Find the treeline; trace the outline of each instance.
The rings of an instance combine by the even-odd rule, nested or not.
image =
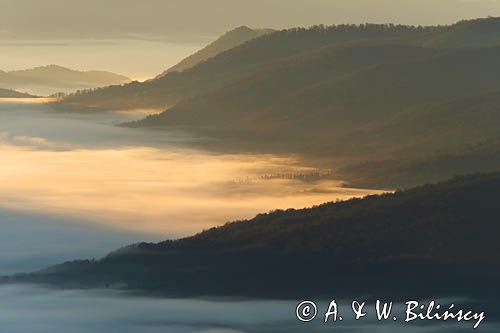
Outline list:
[[[440,32],[449,28],[449,26],[432,26],[391,24],[380,24],[365,23],[361,24],[342,24],[326,25],[322,24],[318,25],[314,25],[308,28],[300,27],[293,28],[282,30],[281,33],[290,34],[304,33],[309,34],[314,34],[321,33],[319,34],[340,33],[366,33],[375,32],[373,33],[388,32],[402,33],[413,32]]]

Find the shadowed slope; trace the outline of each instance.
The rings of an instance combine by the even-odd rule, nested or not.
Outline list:
[[[299,297],[323,294],[339,296],[353,294],[378,294],[402,296],[426,296],[465,295],[481,297],[491,295],[493,289],[497,290],[500,226],[497,221],[500,211],[497,200],[500,195],[500,173],[462,177],[435,185],[429,185],[402,192],[335,203],[330,203],[309,209],[281,211],[260,215],[251,220],[233,223],[206,231],[192,237],[155,244],[144,243],[124,248],[97,262],[81,261],[64,264],[30,275],[16,277],[16,281],[33,281],[69,286],[102,286],[106,283],[113,285],[172,295],[202,294]]]
[[[210,131],[214,133],[253,133],[256,137],[267,133],[285,140],[295,138],[299,141],[310,139],[320,146],[343,134],[359,129],[371,122],[381,121],[411,107],[416,109],[426,104],[493,91],[500,85],[500,67],[497,60],[500,56],[500,47],[445,52],[406,46],[375,46],[363,47],[355,46],[350,48],[328,49],[315,58],[309,57],[301,63],[301,57],[289,66],[284,65],[273,72],[263,71],[252,77],[202,97],[190,99],[167,111],[129,125],[137,127],[183,126],[196,132]]]
[[[420,28],[401,26],[375,25],[359,26],[315,27],[308,29],[290,29],[267,34],[219,54],[183,72],[172,72],[158,78],[141,83],[135,82],[121,86],[113,86],[77,95],[72,95],[54,107],[63,108],[81,108],[105,109],[136,108],[162,108],[171,107],[182,100],[210,92],[231,83],[243,79],[262,67],[297,54],[311,51],[329,45],[336,45],[348,42],[383,41],[400,41],[404,43],[410,43],[438,28]]]
[[[460,22],[454,25],[438,27],[416,27],[385,24],[341,25],[328,27],[316,26],[309,29],[299,28],[268,33],[263,30],[264,35],[247,41],[242,44],[226,41],[222,44],[227,45],[227,49],[213,56],[211,50],[220,51],[226,47],[209,47],[199,60],[200,54],[192,56],[196,59],[186,60],[191,68],[187,69],[185,65],[181,66],[182,72],[171,72],[154,79],[141,83],[136,82],[122,86],[115,86],[68,97],[62,104],[56,105],[61,108],[100,109],[165,108],[173,106],[182,100],[205,94],[211,91],[242,79],[265,66],[298,54],[311,52],[328,45],[337,45],[345,43],[386,42],[441,48],[482,47],[500,45],[500,36],[497,27],[500,21],[497,17],[477,20]],[[221,39],[225,40],[237,33],[248,37],[248,29],[240,28]],[[198,62],[201,58],[206,61]],[[230,48],[231,44],[238,44]]]

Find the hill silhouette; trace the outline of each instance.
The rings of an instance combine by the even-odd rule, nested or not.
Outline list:
[[[8,72],[0,71],[0,87],[18,89],[39,91],[38,90],[48,91],[63,90],[83,89],[116,84],[122,84],[131,80],[124,76],[104,71],[78,71],[55,65],[49,65],[23,70],[10,71]]]
[[[424,46],[447,48],[478,47],[485,47],[498,45],[500,37],[500,20],[496,17],[478,19],[461,21],[456,24],[446,28],[436,35],[426,39],[423,43]]]
[[[408,46],[383,45],[328,47],[318,53],[317,61],[294,59],[274,71],[264,70],[251,77],[207,95],[183,101],[167,111],[127,125],[133,127],[180,127],[194,133],[227,139],[219,142],[226,146],[230,140],[236,151],[238,147],[282,152],[305,153],[311,157],[331,157],[339,167],[338,159],[346,165],[387,160],[385,165],[390,168],[391,164],[410,167],[410,161],[426,156],[431,159],[446,152],[465,153],[466,147],[497,138],[500,129],[498,88],[500,69],[496,60],[500,55],[500,47],[446,51]],[[385,188],[416,185],[412,172],[402,170],[398,182],[392,181],[383,185],[383,168],[377,167],[367,174]],[[443,165],[442,169],[432,172],[441,178],[433,177],[423,180],[428,182],[447,178],[457,173]],[[479,164],[479,159],[477,164],[467,163],[461,165],[466,173],[477,171],[494,171]],[[360,182],[353,172],[343,173],[348,181],[356,179],[356,185],[363,186],[374,184]],[[405,163],[396,163],[398,159]]]
[[[63,110],[88,108],[97,110],[102,109],[145,107],[169,108],[163,112],[123,126],[150,128],[160,130],[176,127],[200,136],[220,139],[210,142],[211,148],[238,151],[243,150],[301,154],[312,160],[326,160],[352,184],[388,188],[407,186],[448,178],[456,174],[457,168],[448,168],[450,155],[465,161],[459,169],[464,172],[494,171],[479,160],[475,163],[473,157],[483,153],[482,143],[496,140],[500,124],[497,117],[500,101],[497,97],[500,84],[500,67],[497,60],[500,54],[500,18],[487,18],[460,22],[451,26],[423,27],[366,24],[362,25],[317,26],[307,29],[290,29],[267,34],[225,51],[182,72],[173,72],[151,81],[104,88],[72,95],[54,106]],[[384,169],[393,170],[390,180],[384,173]],[[433,165],[428,169],[422,167],[426,161]]]
[[[303,136],[302,131],[342,133],[360,123],[374,120],[403,111],[407,107],[482,93],[494,90],[500,82],[498,76],[500,69],[496,60],[500,53],[500,47],[454,51],[432,56],[440,51],[404,46],[377,46],[367,47],[347,47],[316,58],[314,63],[309,56],[302,66],[295,64],[275,72],[264,70],[256,75],[203,96],[187,100],[162,113],[137,122],[132,126],[188,126],[192,128],[234,129],[255,132],[267,130],[274,133],[279,129],[283,135]],[[283,82],[280,86],[271,90],[279,82]],[[479,61],[470,62],[471,58]]]
[[[138,108],[163,108],[172,107],[181,100],[204,94],[212,90],[240,80],[261,67],[268,65],[298,54],[306,54],[328,45],[336,45],[345,43],[374,42],[386,42],[436,48],[484,47],[498,45],[500,40],[498,25],[498,17],[468,21],[462,21],[452,26],[420,27],[386,24],[340,25],[327,27],[322,25],[309,28],[297,28],[267,33],[211,57],[203,56],[206,60],[181,73],[171,71],[154,79],[142,83],[136,82],[122,86],[115,86],[70,96],[60,107],[74,108],[109,109]],[[192,60],[186,60],[191,66]],[[234,32],[227,33],[231,37]],[[193,57],[197,59],[199,55]]]
[[[333,203],[329,203],[308,209],[279,211],[259,215],[252,220],[235,222],[183,239],[158,243],[142,243],[123,248],[98,261],[80,261],[70,262],[35,273],[14,277],[15,281],[40,282],[69,287],[100,287],[108,285],[167,295],[234,295],[280,297],[294,297],[333,294],[337,297],[356,294],[432,297],[453,296],[489,297],[497,290],[500,228],[497,220],[500,210],[497,199],[500,194],[500,173],[459,177],[434,185],[428,185],[404,191]]]
[[[0,98],[32,98],[36,96],[34,96],[29,94],[16,91],[8,89],[1,89],[0,87]]]
[[[246,26],[242,26],[227,32],[216,40],[192,55],[186,58],[163,73],[159,77],[163,76],[171,72],[181,72],[192,67],[217,55],[251,40],[274,31],[271,29],[252,29]]]
[[[401,26],[377,25],[356,26],[347,25],[330,27],[317,26],[310,29],[293,29],[274,32],[249,41],[236,47],[221,53],[183,72],[172,72],[158,78],[144,82],[135,82],[120,86],[113,86],[72,95],[60,103],[53,106],[58,108],[83,109],[87,108],[104,110],[130,108],[164,108],[171,107],[182,100],[207,93],[211,91],[242,79],[261,67],[288,57],[329,45],[368,40],[392,40],[413,41],[418,38],[437,28],[421,28]]]

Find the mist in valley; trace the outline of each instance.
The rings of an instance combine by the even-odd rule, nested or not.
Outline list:
[[[117,123],[134,119],[140,115],[128,112],[107,113],[102,115],[62,114],[50,110],[35,100],[3,100],[0,104],[0,216],[1,235],[0,276],[33,271],[69,260],[100,258],[117,248],[140,241],[157,241],[185,236],[233,220],[252,217],[256,214],[278,208],[303,207],[334,200],[377,192],[342,188],[339,181],[315,176],[320,170],[302,164],[291,156],[218,154],[193,148],[193,139],[184,133],[152,133],[116,127]],[[51,332],[63,327],[68,332],[107,332],[111,329],[123,332],[275,332],[282,329],[288,332],[295,326],[291,302],[261,301],[226,301],[138,298],[110,292],[76,291],[56,291],[37,287],[0,285],[0,318],[2,329],[11,332]],[[303,179],[313,173],[312,180]]]
[[[113,291],[84,291],[78,290],[64,291],[47,289],[26,285],[20,286],[12,285],[0,287],[0,320],[2,324],[2,330],[12,333],[47,333],[57,331],[63,328],[65,332],[77,333],[90,332],[102,333],[113,332],[124,332],[211,333],[240,333],[255,332],[259,333],[294,332],[330,332],[334,330],[338,332],[390,332],[425,333],[423,332],[450,333],[470,332],[472,323],[449,323],[442,325],[404,323],[404,306],[396,303],[394,313],[402,318],[398,322],[378,323],[374,316],[356,322],[350,309],[350,301],[339,301],[339,308],[343,310],[344,321],[324,323],[321,312],[328,308],[328,301],[318,302],[319,315],[313,323],[301,323],[295,317],[295,308],[298,302],[287,300],[234,299],[214,299],[210,298],[182,299],[149,298]],[[494,323],[485,323],[479,328],[483,332],[497,332],[499,327]],[[452,301],[462,302],[466,300],[442,300],[442,304],[448,304]]]
[[[194,148],[193,144],[197,139],[180,132],[151,132],[121,128],[113,125],[141,116],[133,113],[105,113],[101,115],[67,114],[51,111],[42,104],[5,100],[0,103],[0,194],[1,235],[2,253],[0,274],[29,271],[72,259],[100,258],[108,252],[124,245],[141,241],[156,241],[187,236],[211,227],[276,209],[301,208],[325,202],[379,192],[341,187],[341,182],[330,177],[315,177],[321,170],[302,164],[292,156],[220,154]]]
[[[320,300],[318,318],[309,324],[298,321],[295,310],[299,300],[233,297],[167,298],[157,286],[180,290],[185,275],[200,286],[212,264],[208,259],[222,257],[214,282],[232,293],[228,281],[266,281],[257,287],[270,288],[269,279],[287,286],[263,265],[259,272],[238,253],[252,253],[254,244],[244,239],[275,217],[277,224],[261,232],[255,251],[279,270],[280,251],[293,258],[290,272],[294,272],[300,255],[353,252],[345,261],[361,260],[363,250],[369,255],[414,238],[397,238],[398,232],[406,237],[406,217],[422,210],[422,222],[447,216],[439,212],[425,220],[427,194],[413,205],[412,193],[404,199],[397,195],[380,204],[369,199],[342,211],[342,203],[311,211],[271,214],[240,228],[243,224],[210,230],[204,244],[198,240],[129,247],[141,255],[108,267],[103,263],[104,280],[92,270],[108,253],[132,244],[178,239],[276,210],[298,209],[392,191],[400,174],[418,184],[430,183],[405,172],[404,158],[419,154],[415,146],[439,162],[432,139],[448,149],[449,138],[461,137],[475,124],[478,108],[486,115],[476,128],[480,134],[495,134],[497,95],[458,114],[452,106],[433,109],[415,107],[415,127],[399,125],[412,123],[412,108],[400,118],[376,123],[377,110],[395,110],[412,98],[423,103],[434,91],[427,91],[429,81],[422,79],[422,100],[418,97],[420,77],[441,71],[440,41],[461,55],[460,43],[498,48],[496,32],[466,35],[463,41],[454,35],[463,25],[440,36],[441,27],[430,28],[428,36],[420,25],[450,24],[463,19],[500,15],[500,1],[432,0],[411,1],[389,0],[233,1],[88,0],[70,5],[61,0],[2,0],[0,15],[0,87],[9,98],[0,99],[0,333],[106,333],[110,332],[241,333],[355,332],[360,333],[458,333],[472,331],[472,322],[433,321],[404,324],[402,304],[395,304],[398,320],[376,321],[374,316],[357,322],[350,310],[351,298],[340,301],[344,322],[323,323],[329,299]],[[496,303],[465,298],[451,298],[442,302],[472,305],[487,312],[480,332],[500,332]],[[18,283],[45,281],[16,279],[58,264],[83,259],[75,265],[75,274],[61,265],[47,272],[55,276],[62,271],[62,288]],[[457,61],[457,79],[442,79],[454,91],[480,94],[495,86],[494,69],[485,60],[479,68],[492,77],[484,89],[452,84],[470,76]],[[393,34],[405,42],[428,41],[424,47],[388,49],[374,37]],[[43,74],[14,85],[9,73],[41,66]],[[336,42],[351,34],[362,47],[344,58]],[[139,291],[119,279],[108,282],[108,276],[125,277],[129,272],[141,277]],[[375,59],[357,38],[359,30],[374,38]],[[356,127],[353,134],[332,136],[352,114]],[[98,289],[63,289],[86,286],[85,282],[72,284],[73,277],[96,278]],[[415,231],[415,249],[423,237],[437,235],[442,223],[433,228]],[[379,247],[365,244],[376,234],[361,223],[381,229]],[[87,70],[104,79],[94,84],[80,81]],[[390,25],[346,26],[367,22],[417,25],[407,28]],[[386,210],[397,213],[402,225],[391,225]],[[409,68],[408,75],[399,77],[414,61],[430,71]],[[295,278],[299,284],[312,270],[303,269]],[[332,276],[332,291],[346,287],[338,280]],[[274,32],[274,37],[253,44],[251,40]],[[375,299],[381,295],[352,295],[353,299]],[[442,243],[430,242],[428,252],[438,251]],[[327,272],[343,270],[333,259]],[[322,242],[333,244],[325,250],[309,245]],[[151,294],[140,293],[153,280]],[[103,81],[108,74],[124,81]],[[329,118],[328,109],[344,112]],[[450,93],[450,103],[463,104]],[[487,53],[492,65],[497,53]],[[226,253],[237,260],[223,262]],[[246,295],[258,295],[252,286]],[[343,227],[353,220],[353,229]],[[377,182],[376,174],[388,183]],[[300,143],[301,149],[287,149]]]

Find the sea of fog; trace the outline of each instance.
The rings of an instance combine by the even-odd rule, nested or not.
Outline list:
[[[49,111],[42,104],[23,101],[2,100],[0,108],[0,276],[40,269],[50,265],[77,258],[98,258],[119,247],[139,241],[154,241],[188,235],[209,227],[278,208],[303,207],[338,199],[364,195],[373,192],[339,187],[339,182],[329,179],[305,181],[293,178],[275,176],[319,171],[289,156],[217,154],[193,148],[193,139],[184,133],[140,131],[116,127],[115,124],[142,116],[133,113],[81,114]],[[402,322],[383,324],[368,320],[362,323],[350,320],[334,326],[320,323],[302,324],[295,317],[295,301],[223,299],[169,299],[147,298],[109,291],[55,290],[26,285],[0,285],[0,333],[147,332],[177,333],[300,332],[402,332]],[[470,324],[430,326],[413,325],[404,327],[404,332],[470,332]],[[493,324],[480,327],[483,332],[498,332],[498,327]]]
[[[97,114],[69,113],[48,110],[42,103],[29,103],[25,100],[0,100],[0,256],[0,274],[37,269],[74,258],[97,258],[118,247],[140,241],[153,241],[190,235],[210,227],[275,209],[300,208],[338,199],[364,195],[373,192],[339,187],[339,181],[329,180],[305,181],[272,175],[317,172],[289,156],[217,154],[193,148],[193,139],[184,133],[138,130],[116,127],[118,123],[142,117],[144,113],[124,112]]]
[[[118,123],[143,117],[145,112],[123,112],[100,114],[82,114],[51,111],[38,101],[4,99],[0,104],[0,276],[31,271],[76,258],[100,258],[113,249],[140,241],[155,241],[189,235],[209,227],[278,208],[303,207],[341,198],[365,195],[368,191],[341,188],[338,182],[330,180],[308,182],[272,176],[279,174],[309,173],[318,171],[288,156],[217,154],[193,148],[193,139],[184,133],[143,131],[116,127]],[[57,291],[28,286],[0,286],[0,332],[54,332],[62,329],[66,332],[246,332],[287,330],[296,323],[290,320],[290,304],[286,302],[256,301],[163,300],[131,297],[111,292]]]

